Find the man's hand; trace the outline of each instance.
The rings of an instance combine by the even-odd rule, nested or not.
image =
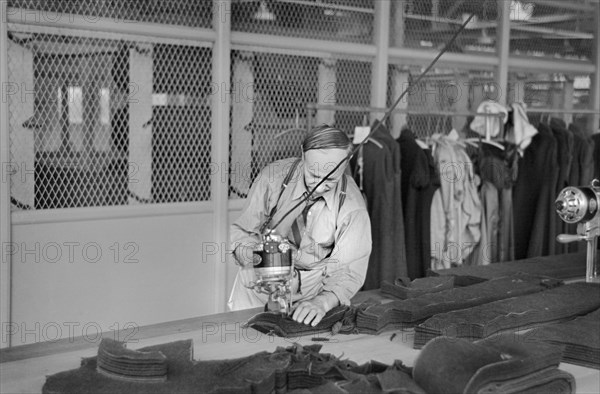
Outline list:
[[[237,264],[243,267],[249,265],[255,265],[260,264],[260,257],[252,253],[255,251],[260,251],[260,245],[257,241],[253,246],[247,246],[240,244],[234,249],[234,257]]]
[[[296,322],[303,323],[307,325],[316,326],[323,318],[328,311],[339,304],[339,301],[333,292],[324,292],[311,299],[300,302],[294,310],[292,317]]]

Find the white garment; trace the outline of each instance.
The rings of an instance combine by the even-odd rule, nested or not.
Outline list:
[[[477,113],[504,114],[501,121],[499,117],[487,116],[480,116],[482,115],[475,116],[470,125],[470,129],[484,137],[494,138],[500,135],[504,125],[508,119],[508,110],[503,105],[491,100],[485,100],[477,108]]]
[[[513,121],[514,127],[509,131],[505,137],[506,141],[510,142],[516,145],[520,155],[523,156],[525,150],[530,144],[533,137],[539,132],[536,128],[530,124],[526,111],[526,103],[513,103],[511,105],[513,112]]]

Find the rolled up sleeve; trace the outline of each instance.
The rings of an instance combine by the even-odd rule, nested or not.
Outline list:
[[[235,222],[231,225],[230,232],[231,249],[234,250],[239,246],[253,247],[261,240],[260,227],[266,218],[270,195],[270,190],[269,177],[265,175],[266,168],[257,177],[250,190],[241,214]]]
[[[323,281],[323,291],[329,291],[335,294],[339,300],[341,305],[349,305],[351,299],[363,285],[366,275],[372,245],[370,220],[366,209],[358,209],[348,213],[343,219],[336,232],[334,248],[331,255],[327,259],[327,274]]]

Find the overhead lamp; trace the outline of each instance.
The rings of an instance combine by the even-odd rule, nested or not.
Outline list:
[[[532,17],[534,9],[534,3],[523,3],[520,1],[511,0],[510,11],[510,15],[509,17],[511,21],[528,21]]]
[[[276,18],[275,14],[268,9],[267,2],[265,1],[260,1],[260,5],[258,10],[257,11],[254,15],[254,19],[265,21],[274,21]]]

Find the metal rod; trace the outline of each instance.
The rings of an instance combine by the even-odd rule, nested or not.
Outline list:
[[[499,117],[504,115],[498,114],[478,112],[471,112],[465,111],[461,112],[445,111],[419,111],[404,109],[395,109],[390,112],[411,115],[429,115],[452,116],[478,116]],[[306,106],[308,110],[316,110],[320,109],[327,110],[334,110],[352,112],[388,112],[390,108],[352,106],[336,105],[327,105],[310,103]]]
[[[525,110],[528,113],[559,113],[564,114],[562,113],[584,114],[600,114],[600,112],[595,110],[586,109],[582,109],[576,110],[578,109],[567,110],[547,108],[529,108]]]
[[[319,186],[324,182],[345,162],[350,160],[350,159],[388,119],[395,108],[401,101],[408,92],[410,88],[406,88],[394,102],[390,108],[379,122],[369,133],[364,140],[360,143],[343,159],[310,190],[301,200],[285,213],[282,217],[272,228],[275,229],[281,222],[301,205],[305,203],[312,195]],[[473,12],[465,21],[446,44],[442,50],[437,55],[427,67],[416,79],[413,84],[417,85],[430,70],[431,70],[438,60],[448,49],[453,43],[458,36],[465,28],[475,14]],[[272,216],[269,216],[265,226],[267,229],[272,219]]]

